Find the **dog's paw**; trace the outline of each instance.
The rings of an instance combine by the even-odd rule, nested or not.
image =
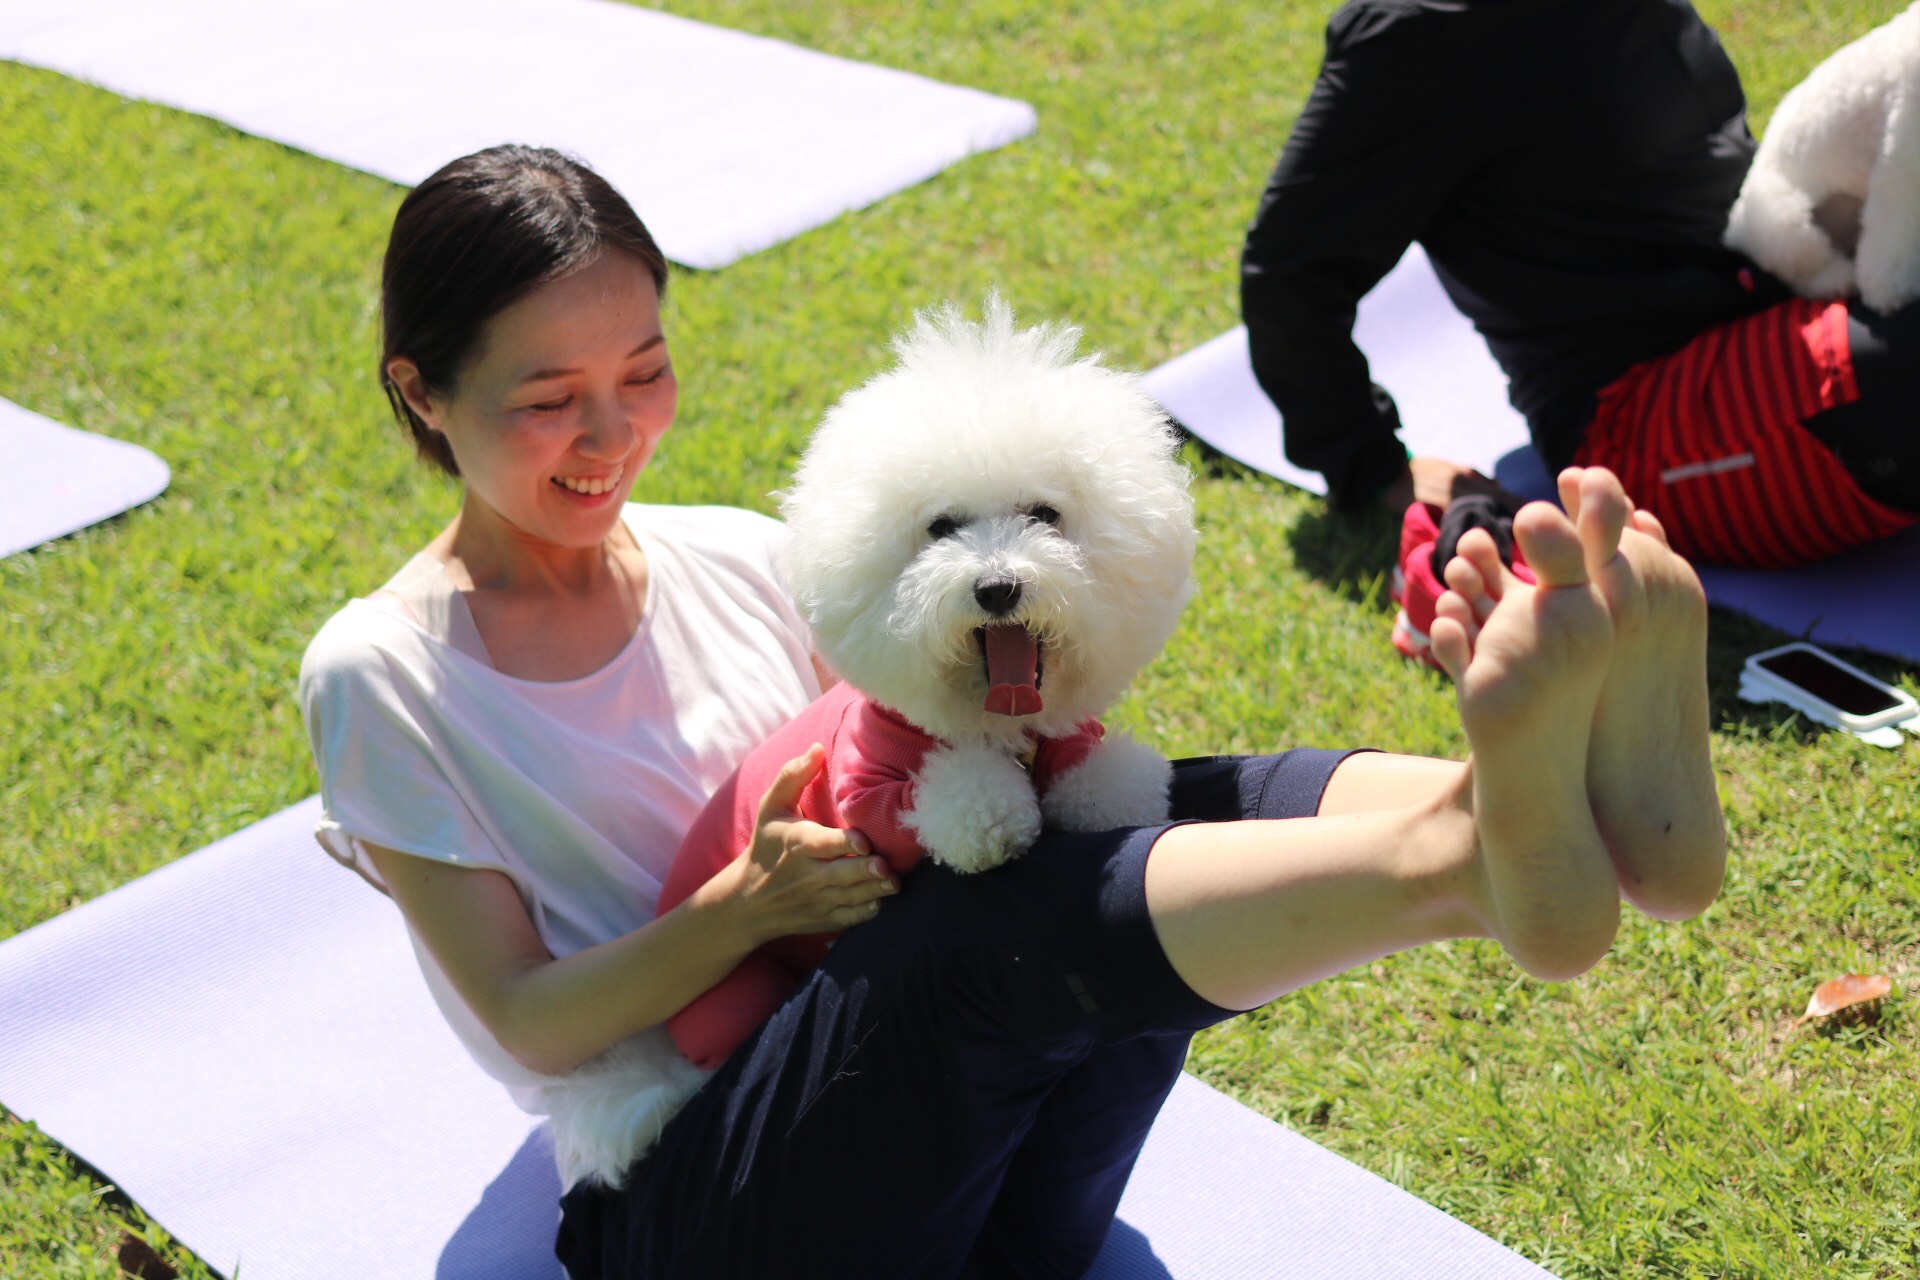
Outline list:
[[[1042,799],[1042,813],[1050,825],[1067,830],[1096,831],[1118,827],[1151,825],[1166,821],[1170,807],[1171,765],[1160,755],[1125,733],[1110,734],[1083,763],[1057,778]]]
[[[1861,279],[1858,295],[1867,308],[1882,315],[1890,315],[1905,308],[1920,297],[1920,273],[1910,269],[1902,275],[1889,279],[1877,277]]]
[[[928,754],[915,780],[913,808],[902,815],[903,822],[917,832],[921,844],[934,860],[964,874],[990,869],[1023,852],[1041,832],[1041,815],[1028,774],[1006,753],[984,746],[943,746]]]
[[[1863,304],[1880,315],[1890,315],[1904,308],[1920,296],[1920,252],[1915,249],[1920,226],[1902,226],[1891,230],[1883,225],[1874,227],[1874,234],[1862,236],[1857,267],[1858,292]],[[1920,225],[1920,213],[1907,220]]]
[[[1857,291],[1857,275],[1855,263],[1851,260],[1836,255],[1815,272],[1801,280],[1791,281],[1803,296],[1813,299],[1839,299],[1849,297]]]

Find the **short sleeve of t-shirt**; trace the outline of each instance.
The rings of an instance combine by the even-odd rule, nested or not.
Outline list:
[[[484,828],[459,797],[436,757],[437,719],[420,704],[432,695],[433,682],[422,682],[418,664],[407,661],[419,644],[400,621],[358,602],[331,619],[311,643],[302,664],[300,692],[310,743],[320,768],[323,815],[319,838],[328,851],[378,885],[378,877],[359,845],[362,841],[451,864],[509,870]]]

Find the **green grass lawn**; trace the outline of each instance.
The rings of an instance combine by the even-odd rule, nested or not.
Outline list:
[[[166,496],[125,517],[0,564],[0,931],[6,937],[312,793],[316,785],[292,692],[304,641],[342,601],[377,584],[450,516],[456,495],[414,465],[373,382],[375,276],[399,188],[199,119],[0,62],[0,394],[53,418],[154,448],[175,471]],[[1778,635],[1716,612],[1711,656],[1717,760],[1734,853],[1725,895],[1699,922],[1628,924],[1611,959],[1572,985],[1528,981],[1490,944],[1439,945],[1346,974],[1200,1037],[1194,1071],[1566,1276],[1908,1277],[1920,1270],[1920,1022],[1909,993],[1920,968],[1920,745],[1886,752],[1733,698],[1740,658]],[[1037,135],[721,272],[678,276],[668,314],[683,391],[680,425],[636,493],[642,500],[731,502],[764,509],[810,424],[835,395],[882,364],[885,340],[919,305],[1002,289],[1025,315],[1071,317],[1118,363],[1147,368],[1235,324],[1240,230],[1316,68],[1327,3],[980,3],[964,6],[680,0],[675,12],[1028,100],[1040,112]],[[1455,756],[1464,750],[1443,682],[1393,659],[1384,586],[1393,529],[1330,522],[1318,501],[1228,466],[1199,481],[1202,589],[1178,637],[1117,715],[1173,754],[1344,742]],[[38,1279],[114,1274],[110,1248],[130,1222],[31,1125],[0,1114],[0,1274]],[[1839,44],[1899,10],[1898,0],[1715,0],[1704,5],[1746,78],[1758,127],[1786,87]],[[1787,1030],[1815,983],[1846,971],[1889,973],[1896,988],[1875,1025]],[[1870,668],[1914,691],[1915,671],[1868,660]]]

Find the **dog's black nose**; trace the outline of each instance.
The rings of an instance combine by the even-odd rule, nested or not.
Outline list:
[[[976,602],[987,612],[996,617],[1004,616],[1018,604],[1021,594],[1021,584],[1017,580],[1001,578],[990,578],[977,581],[974,590]]]

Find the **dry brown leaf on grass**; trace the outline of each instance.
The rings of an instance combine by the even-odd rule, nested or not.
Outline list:
[[[124,1232],[115,1248],[116,1260],[121,1271],[136,1280],[177,1280],[177,1271],[145,1240],[130,1232]]]
[[[1871,975],[1847,974],[1820,984],[1816,989],[1808,1003],[1805,1013],[1793,1023],[1794,1029],[1811,1019],[1829,1016],[1843,1009],[1881,998],[1891,990],[1891,981],[1886,975]]]

